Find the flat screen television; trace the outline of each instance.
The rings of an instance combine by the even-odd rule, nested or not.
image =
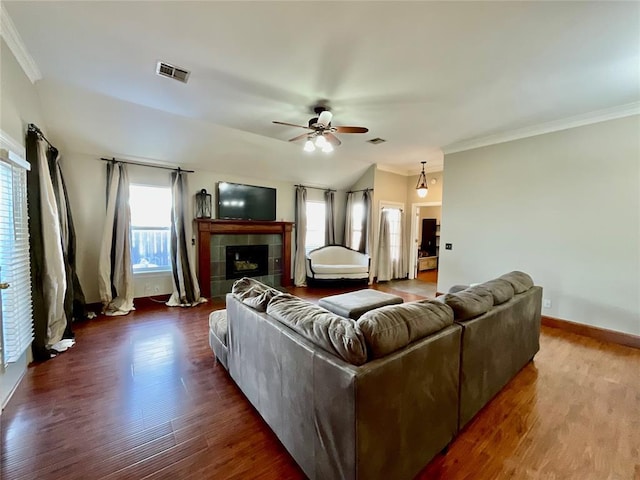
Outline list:
[[[255,186],[231,183],[227,182],[219,182],[217,185],[217,219],[235,219],[269,221],[274,221],[276,218],[276,189],[267,187]]]

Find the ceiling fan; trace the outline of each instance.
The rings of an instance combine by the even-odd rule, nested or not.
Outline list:
[[[277,121],[272,122],[276,124],[303,128],[310,131],[304,133],[289,140],[291,142],[306,138],[305,151],[313,151],[317,147],[326,152],[333,151],[333,146],[337,146],[342,143],[333,133],[367,133],[369,128],[352,126],[331,126],[332,114],[325,104],[313,106],[313,110],[318,116],[310,119],[307,126]]]

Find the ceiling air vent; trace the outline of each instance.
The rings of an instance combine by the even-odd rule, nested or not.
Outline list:
[[[163,76],[170,78],[175,79],[184,83],[187,83],[188,77],[189,79],[190,72],[184,69],[162,62],[158,62],[156,72],[158,75]]]
[[[372,144],[377,145],[385,142],[387,141],[381,138],[377,137],[366,141]]]

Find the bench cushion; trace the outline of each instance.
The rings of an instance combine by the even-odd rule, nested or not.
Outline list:
[[[366,266],[354,264],[349,265],[333,264],[313,264],[312,267],[314,273],[321,274],[338,274],[345,273],[343,274],[358,273],[368,273],[368,267]]]
[[[357,322],[365,338],[371,358],[380,358],[402,348],[415,341],[435,333],[452,324],[454,316],[453,311],[448,305],[437,301],[429,300],[424,300],[396,305],[385,306],[365,313]]]
[[[367,361],[367,353],[365,341],[361,331],[353,320],[336,315],[319,306],[313,304],[289,294],[282,294],[272,298],[267,307],[267,314],[292,329],[305,338],[326,351],[333,354],[354,365],[361,365]]]
[[[356,320],[365,313],[376,308],[388,305],[399,304],[403,302],[402,297],[371,289],[365,289],[357,291],[326,297],[319,300],[319,305],[334,313],[344,317]]]
[[[210,313],[209,318],[209,324],[210,330],[220,341],[224,346],[227,346],[227,321],[226,310],[218,310]]]

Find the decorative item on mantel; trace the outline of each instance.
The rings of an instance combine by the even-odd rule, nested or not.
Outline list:
[[[212,194],[207,193],[206,189],[202,189],[196,195],[196,218],[203,219],[211,218],[212,214]]]
[[[420,173],[416,187],[416,191],[417,195],[421,198],[425,198],[428,193],[428,189],[426,177],[424,168],[425,168],[426,161],[422,161],[422,172]]]

